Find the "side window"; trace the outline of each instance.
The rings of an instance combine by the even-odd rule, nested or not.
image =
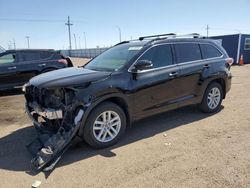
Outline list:
[[[0,57],[0,65],[9,63],[13,63],[15,60],[16,56],[13,52],[13,54],[7,54]]]
[[[250,50],[250,38],[246,38],[245,40],[244,49],[246,50]]]
[[[41,52],[40,53],[40,58],[43,59],[47,59],[52,56],[52,53],[51,52],[43,51]]]
[[[175,49],[177,58],[177,62],[179,63],[193,61],[197,60],[201,60],[201,54],[199,45],[195,43],[182,43],[178,44],[179,43],[175,44]]]
[[[40,58],[40,53],[38,52],[20,52],[19,55],[20,61],[28,61],[39,60]]]
[[[213,46],[209,44],[200,44],[201,49],[203,57],[203,59],[218,57],[220,57],[222,54],[218,49]]]
[[[173,64],[173,59],[172,54],[171,45],[167,44],[168,45],[162,45],[156,46],[150,49],[141,56],[140,60],[148,60],[152,62],[153,64],[153,68],[157,68],[162,67]]]

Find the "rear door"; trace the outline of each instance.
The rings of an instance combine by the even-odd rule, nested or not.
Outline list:
[[[5,54],[1,56],[0,57],[0,88],[9,88],[17,85],[18,81],[18,80],[16,77],[17,66],[16,65],[16,53],[7,53],[9,54]]]
[[[185,100],[183,101],[183,105],[185,105],[191,103],[191,104],[196,101],[201,89],[201,83],[204,73],[209,69],[210,65],[207,61],[203,60],[201,51],[200,46],[198,43],[194,42],[187,42],[183,43],[177,43],[174,45],[175,49],[176,59],[177,63],[180,68],[180,80],[181,78],[180,86]]]
[[[40,52],[32,51],[29,51],[25,52],[18,52],[18,60],[17,67],[18,69],[17,76],[20,82],[23,83],[28,82],[29,79],[37,75],[41,68],[39,65],[39,64],[43,64],[41,62]]]
[[[176,100],[182,95],[180,92],[178,75],[179,73],[179,68],[174,62],[172,49],[171,44],[166,44],[153,47],[144,53],[138,60],[148,60],[152,62],[153,66],[151,69],[142,71],[137,73],[132,82],[133,84],[132,88],[134,92],[133,96],[134,100],[134,110],[138,118],[150,115],[176,107]]]

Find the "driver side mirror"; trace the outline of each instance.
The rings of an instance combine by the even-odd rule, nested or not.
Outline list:
[[[153,63],[151,61],[147,60],[139,60],[139,62],[138,60],[134,66],[136,69],[142,71],[140,70],[145,70],[149,69],[153,67]]]

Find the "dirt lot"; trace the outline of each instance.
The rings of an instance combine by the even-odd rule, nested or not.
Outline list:
[[[25,147],[34,137],[35,132],[24,112],[24,100],[22,95],[0,96],[0,173],[1,187],[30,187],[35,180],[43,181],[40,187],[200,187],[250,187],[250,88],[250,64],[241,67],[237,66],[232,67],[232,72],[234,76],[231,90],[224,101],[222,110],[218,114],[207,115],[200,112],[194,107],[187,107],[150,118],[134,124],[132,128],[128,129],[122,141],[118,144],[111,148],[100,150],[93,150],[80,141],[67,151],[55,169],[51,174],[40,173],[36,175],[29,172],[30,156]]]

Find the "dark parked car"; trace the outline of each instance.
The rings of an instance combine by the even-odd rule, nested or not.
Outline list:
[[[0,90],[11,89],[15,87],[20,87],[25,83],[29,81],[29,79],[39,74],[50,71],[67,67],[71,67],[72,63],[69,58],[64,57],[59,51],[51,50],[36,50],[27,49],[23,50],[8,50],[0,54]]]
[[[101,148],[113,145],[121,138],[127,126],[136,120],[188,105],[198,104],[201,110],[209,113],[218,111],[222,102],[231,86],[231,78],[230,67],[233,61],[227,54],[224,49],[213,40],[196,38],[166,38],[147,38],[143,37],[136,41],[123,42],[110,49],[98,56],[83,67],[64,69],[40,75],[34,78],[25,86],[27,106],[27,111],[39,134],[39,138],[28,147],[36,155],[32,162],[37,169],[41,169],[57,159],[66,149],[74,136],[78,134],[90,145],[97,148]],[[34,145],[40,145],[34,150]]]

